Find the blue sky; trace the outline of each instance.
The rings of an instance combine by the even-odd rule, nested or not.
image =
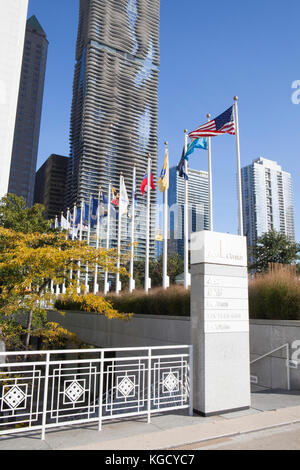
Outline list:
[[[205,121],[208,111],[214,118],[230,106],[234,95],[239,95],[239,106],[241,161],[242,167],[261,155],[276,161],[286,170],[292,173],[294,188],[296,240],[300,241],[300,217],[297,212],[300,205],[300,191],[298,184],[300,165],[300,106],[292,103],[292,83],[300,78],[300,62],[299,29],[300,5],[299,0],[284,2],[277,0],[258,0],[246,1],[234,0],[207,2],[196,0],[161,0],[161,14],[160,37],[161,55],[159,97],[159,171],[163,161],[164,141],[168,140],[171,166],[177,164],[181,155],[184,138],[184,129],[192,130]],[[46,32],[49,42],[49,47],[38,161],[38,168],[51,153],[69,155],[69,130],[75,50],[78,16],[78,0],[29,0],[28,16],[35,14]],[[214,199],[214,230],[222,232],[237,233],[236,153],[234,137],[226,135],[215,137],[212,142],[213,195]],[[190,159],[190,167],[207,170],[207,152],[198,149]]]

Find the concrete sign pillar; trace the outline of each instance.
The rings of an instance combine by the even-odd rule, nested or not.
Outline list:
[[[249,408],[250,404],[250,372],[249,339],[248,288],[246,237],[207,231],[202,231],[191,234],[191,336],[194,352],[194,410],[200,414],[206,416],[237,410]]]

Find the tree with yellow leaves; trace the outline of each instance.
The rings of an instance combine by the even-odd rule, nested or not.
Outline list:
[[[7,317],[16,319],[18,314],[27,315],[24,349],[29,349],[31,335],[36,331],[38,336],[42,334],[47,335],[47,327],[49,331],[49,337],[55,337],[58,331],[53,323],[47,325],[46,318],[47,306],[53,308],[54,295],[51,291],[50,285],[66,285],[66,293],[62,298],[70,297],[73,301],[86,304],[84,309],[106,315],[109,318],[116,318],[127,319],[128,315],[122,314],[115,310],[110,302],[106,301],[103,297],[85,293],[85,286],[79,284],[77,273],[80,266],[88,266],[89,270],[93,271],[96,264],[101,268],[110,272],[117,272],[117,251],[113,249],[107,250],[102,248],[96,249],[81,241],[73,241],[68,239],[64,233],[24,233],[0,227],[0,317]],[[122,266],[118,272],[127,275],[126,269]],[[125,265],[127,260],[122,258],[121,266]]]

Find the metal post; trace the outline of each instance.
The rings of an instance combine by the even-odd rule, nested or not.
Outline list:
[[[136,186],[136,167],[134,163],[133,171],[132,192],[132,203],[131,224],[131,242],[130,263],[130,272],[129,289],[130,293],[132,293],[135,287],[134,274],[134,251],[135,229],[135,208]]]
[[[210,231],[213,231],[213,206],[212,185],[212,175],[211,154],[211,137],[207,137],[208,151],[208,175],[209,195],[209,223]],[[207,114],[208,122],[210,119],[211,115]]]
[[[120,294],[119,293],[121,289],[120,276],[120,271],[119,273],[120,268],[120,264],[121,246],[121,239],[122,219],[122,215],[120,211],[120,206],[119,209],[119,214],[118,227],[117,248],[117,263],[116,284],[116,289],[115,287],[116,294]],[[121,192],[123,174],[121,172],[120,176],[119,189],[119,196]]]
[[[103,389],[104,369],[104,350],[102,350],[101,353],[100,373],[99,395],[99,401],[98,399],[99,405],[99,417],[98,430],[101,431],[102,429],[102,417],[103,397]]]
[[[287,370],[287,388],[289,392],[290,389],[290,376],[289,359],[289,345],[288,342],[286,346],[287,354],[286,364]]]
[[[242,203],[242,199],[241,178],[240,157],[240,153],[239,130],[238,107],[237,102],[239,97],[235,96],[234,99],[234,113],[235,125],[236,145],[236,149],[237,171],[237,181],[238,203],[238,234],[243,236],[243,222]]]
[[[188,195],[188,179],[185,179],[184,186],[184,285],[187,290],[190,285],[190,275],[188,270],[189,254],[189,218]],[[185,132],[185,155],[187,151],[188,141],[188,134],[186,129]],[[185,158],[185,172],[187,178],[188,176],[188,162]]]
[[[167,187],[164,191],[164,195],[163,218],[163,288],[166,289],[169,287],[169,279],[167,270],[168,244],[168,189]],[[168,142],[165,142],[165,151],[169,150],[168,149]],[[169,162],[165,171],[169,173]]]
[[[147,421],[149,425],[151,421],[151,369],[152,357],[152,353],[151,348],[149,348],[148,353],[148,419]]]
[[[106,244],[106,250],[109,250],[110,242],[110,233],[111,205],[111,182],[109,183],[108,192],[108,200],[107,219],[107,225]],[[104,281],[104,295],[108,294],[109,289],[108,282],[108,271],[106,268],[105,272]]]
[[[49,371],[50,358],[50,354],[48,351],[46,354],[46,365],[45,369],[44,388],[43,411],[42,420],[42,440],[45,440],[46,420],[47,416],[47,407],[48,391]]]
[[[189,385],[190,383],[189,389],[190,396],[189,394],[189,416],[193,416],[193,392],[194,394],[193,385],[194,374],[193,365],[193,345],[190,345],[189,348]]]
[[[148,293],[150,287],[149,284],[150,284],[149,279],[149,257],[150,235],[150,204],[151,200],[150,198],[151,192],[150,194],[151,188],[151,159],[149,156],[148,160],[147,179],[147,200],[146,223],[146,245],[145,268],[145,273],[144,288],[146,293]]]

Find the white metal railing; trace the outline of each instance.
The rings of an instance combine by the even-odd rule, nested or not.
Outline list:
[[[290,390],[290,371],[289,350],[289,345],[290,344],[286,343],[285,344],[270,351],[250,361],[250,365],[251,365],[272,354],[282,349],[286,349],[286,357],[285,361],[286,373],[287,386],[287,390]],[[258,377],[251,374],[250,378],[251,382],[255,384],[258,384]]]
[[[181,345],[132,348],[38,351],[22,352],[0,352],[0,435],[22,432],[32,430],[40,430],[44,440],[47,428],[90,422],[97,422],[100,431],[104,420],[140,415],[145,415],[150,423],[151,414],[171,410],[188,408],[191,415],[193,410],[192,393],[193,386],[192,381],[192,346]]]

